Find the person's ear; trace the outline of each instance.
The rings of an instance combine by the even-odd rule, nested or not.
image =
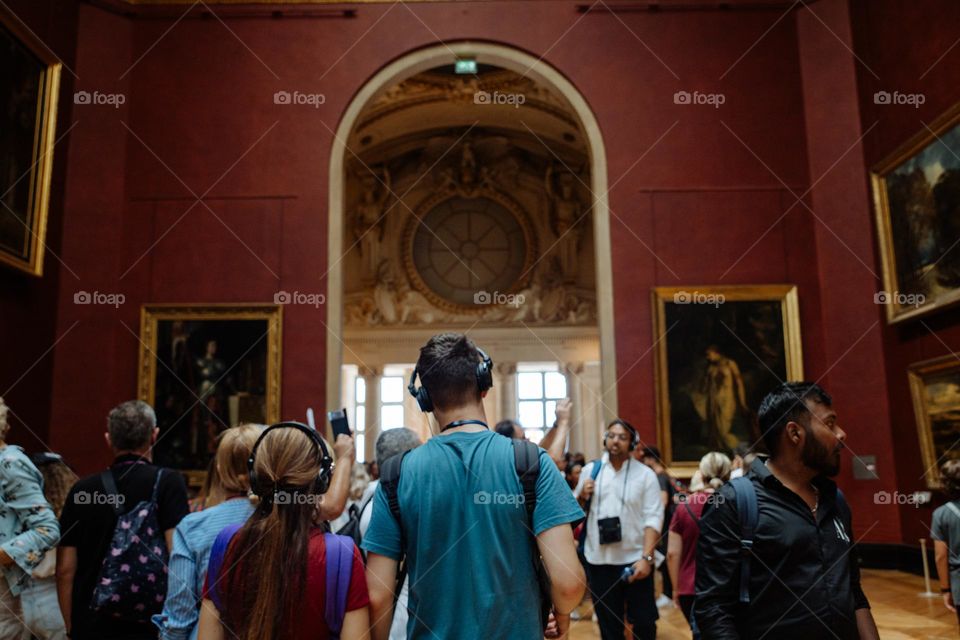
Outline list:
[[[104,432],[104,438],[106,443],[108,447],[112,449],[113,447],[110,436],[109,432]]]
[[[796,422],[791,421],[787,424],[786,429],[787,436],[790,442],[795,445],[799,444],[802,439],[802,435],[804,431],[802,426]]]
[[[488,390],[484,390],[486,391],[482,391],[480,395],[481,395],[481,399],[485,399],[488,393]]]
[[[158,438],[159,431],[159,427],[154,427],[151,437],[151,445],[155,444]]]

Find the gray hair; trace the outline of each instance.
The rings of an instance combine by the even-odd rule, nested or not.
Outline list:
[[[156,424],[156,418],[154,410],[149,404],[140,400],[130,400],[122,403],[111,410],[108,416],[108,431],[113,448],[119,451],[136,451],[150,444],[150,440]]]
[[[422,443],[419,437],[412,430],[405,428],[396,428],[383,431],[378,438],[375,447],[375,455],[377,464],[381,465],[389,458],[420,446]]]

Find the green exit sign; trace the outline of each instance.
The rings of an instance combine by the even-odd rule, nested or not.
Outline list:
[[[464,58],[455,60],[455,74],[468,74],[472,75],[477,73],[477,63],[475,59],[469,58]]]

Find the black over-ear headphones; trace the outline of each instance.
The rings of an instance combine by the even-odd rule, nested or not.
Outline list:
[[[481,349],[478,346],[476,349],[482,359],[477,365],[475,374],[479,391],[482,393],[492,388],[493,384],[492,374],[493,362],[491,358]],[[423,412],[429,412],[433,411],[433,403],[428,394],[427,389],[423,386],[416,388],[416,381],[418,374],[418,369],[415,367],[408,386],[408,391],[417,401],[418,405]]]
[[[255,470],[255,457],[260,444],[270,431],[286,428],[296,429],[306,434],[314,445],[320,466],[319,475],[310,490],[315,494],[322,494],[326,492],[330,483],[333,461],[323,440],[315,430],[299,422],[288,421],[278,423],[270,426],[264,430],[254,444],[248,459],[248,470],[250,486],[253,493],[266,500],[273,500],[272,492],[282,487],[273,487],[269,488],[260,486]]]
[[[639,435],[637,430],[629,423],[623,419],[617,418],[608,425],[607,430],[604,435],[604,446],[608,435],[609,429],[616,425],[621,425],[630,432],[630,438],[628,451],[632,452],[639,444]]]

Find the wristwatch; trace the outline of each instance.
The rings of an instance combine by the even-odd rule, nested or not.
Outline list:
[[[649,563],[653,564],[654,560],[654,556],[652,554],[648,554],[643,556],[642,555],[642,559],[647,561]]]

